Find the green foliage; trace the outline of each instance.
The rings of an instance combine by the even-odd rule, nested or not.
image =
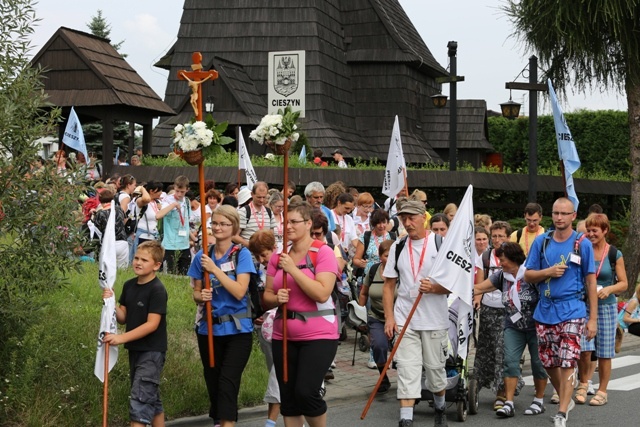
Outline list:
[[[629,160],[629,137],[628,114],[622,111],[582,111],[565,114],[565,118],[573,136],[582,165],[574,177],[583,178],[628,181],[631,166]],[[522,117],[512,121],[501,117],[490,117],[489,122],[489,140],[496,150],[503,155],[503,166],[509,170],[525,174],[528,170],[528,133],[529,117]],[[538,166],[540,175],[561,175],[553,117],[552,115],[538,116]]]
[[[5,342],[19,337],[27,319],[31,319],[34,308],[31,300],[36,296],[56,289],[77,265],[71,254],[81,244],[77,222],[78,198],[83,189],[83,185],[73,185],[74,175],[60,176],[56,174],[54,164],[36,171],[34,163],[39,147],[34,141],[43,136],[56,134],[61,111],[47,104],[42,82],[42,70],[30,67],[28,55],[29,41],[36,21],[34,8],[30,0],[11,2],[0,7],[0,101],[0,316],[0,360],[4,357]]]
[[[57,426],[100,425],[102,406],[102,384],[93,374],[101,308],[101,292],[97,280],[97,264],[84,264],[81,272],[70,276],[68,285],[44,295],[34,296],[32,303],[37,309],[30,318],[24,338],[12,338],[7,344],[0,362],[5,373],[0,376],[0,426]],[[169,349],[160,387],[166,415],[170,418],[207,414],[209,405],[193,325],[195,307],[187,278],[170,275],[160,275],[169,295],[167,319]],[[127,350],[120,346],[118,362],[109,375],[109,425],[128,425],[128,399],[130,388]],[[268,377],[263,356],[256,341],[250,360],[244,372],[239,398],[240,406],[254,406],[262,401]],[[132,270],[119,270],[115,288],[116,296],[120,295],[123,283],[134,276]]]

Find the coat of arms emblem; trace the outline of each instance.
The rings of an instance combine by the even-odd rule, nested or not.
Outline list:
[[[274,70],[274,89],[276,93],[286,97],[296,92],[298,88],[298,54],[292,55],[275,55],[274,58],[275,65]]]

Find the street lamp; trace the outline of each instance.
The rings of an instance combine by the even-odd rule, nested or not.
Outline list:
[[[509,101],[500,104],[502,115],[509,120],[513,120],[519,116],[521,105],[520,103],[512,101],[511,93],[510,96]]]
[[[449,41],[447,45],[448,49],[450,75],[446,77],[437,77],[435,82],[441,84],[446,83],[450,83],[450,95],[451,99],[450,106],[449,147],[449,159],[450,171],[455,171],[457,162],[456,156],[457,124],[457,82],[464,82],[464,76],[457,76],[457,49],[458,45],[456,41]],[[447,98],[443,95],[439,94],[431,97],[434,104],[437,108],[443,108],[446,104]]]
[[[528,72],[529,70],[529,83],[507,82],[505,84],[506,89],[515,90],[529,90],[529,110],[530,114],[529,123],[529,163],[528,202],[536,202],[537,198],[537,92],[545,92],[548,90],[547,85],[538,83],[537,81],[538,59],[534,54],[529,59]],[[507,118],[512,119],[518,116],[514,114],[514,104],[518,104],[518,114],[520,104],[512,101],[511,96],[508,102],[501,104],[503,115]],[[526,66],[515,79],[517,79],[527,68]],[[505,115],[505,109],[509,113]]]

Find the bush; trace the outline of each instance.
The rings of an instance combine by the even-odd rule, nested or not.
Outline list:
[[[102,383],[93,375],[101,306],[101,291],[97,282],[97,264],[85,264],[82,272],[70,276],[68,286],[34,297],[33,304],[36,309],[30,319],[23,339],[12,338],[4,352],[7,356],[0,363],[6,373],[0,380],[0,426],[17,426],[100,425],[102,417]],[[193,328],[195,308],[187,278],[169,275],[159,275],[169,294],[167,321],[168,333],[168,352],[161,385],[161,393],[167,417],[171,418],[207,414],[209,407],[208,398],[202,374],[202,367]],[[127,351],[120,346],[118,362],[109,376],[109,426],[128,425],[129,368]],[[262,402],[268,378],[263,355],[256,340],[250,360],[244,372],[239,399],[240,406],[253,406]],[[125,280],[134,276],[131,270],[120,270],[115,288],[118,297]]]

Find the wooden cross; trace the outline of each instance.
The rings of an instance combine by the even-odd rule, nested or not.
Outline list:
[[[210,79],[214,80],[218,78],[218,72],[214,70],[204,71],[202,69],[202,55],[199,51],[192,54],[192,60],[191,71],[183,70],[178,71],[178,79],[187,81],[192,92],[190,98],[190,103],[193,109],[197,121],[203,121],[202,106],[202,83]]]

